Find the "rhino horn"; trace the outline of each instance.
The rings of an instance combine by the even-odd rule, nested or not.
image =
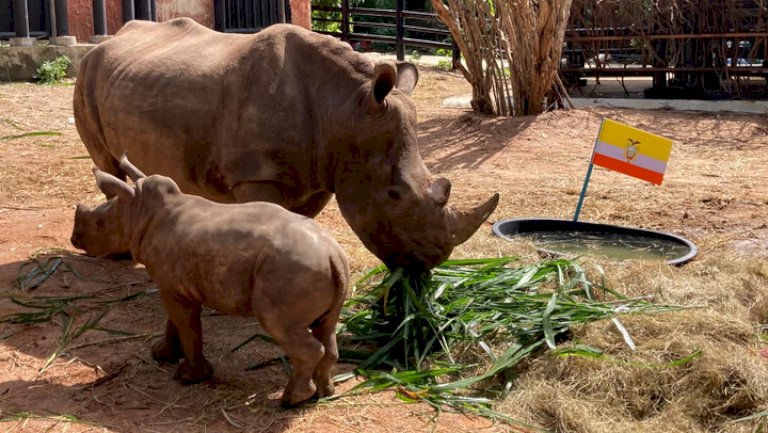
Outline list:
[[[488,218],[498,205],[499,198],[499,194],[497,192],[484,203],[470,210],[462,211],[448,210],[448,224],[449,230],[454,246],[460,245],[471,237],[478,229],[483,222]]]
[[[142,178],[145,178],[146,176],[142,171],[135,166],[128,160],[127,153],[124,153],[120,159],[119,162],[120,169],[125,172],[128,177],[135,182]]]

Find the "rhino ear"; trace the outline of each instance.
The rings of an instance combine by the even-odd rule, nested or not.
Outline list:
[[[370,105],[372,110],[379,108],[387,96],[395,86],[397,81],[397,71],[394,66],[388,63],[380,63],[375,66],[371,86]]]
[[[96,168],[93,171],[96,178],[97,185],[104,194],[109,199],[116,196],[122,199],[131,200],[135,195],[135,189],[127,183],[108,173],[102,171]]]
[[[419,77],[418,69],[414,64],[407,62],[397,62],[397,88],[404,93],[410,96],[418,83]]]

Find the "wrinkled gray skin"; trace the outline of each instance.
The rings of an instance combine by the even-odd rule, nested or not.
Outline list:
[[[338,244],[313,220],[269,203],[220,204],[195,196],[183,194],[171,178],[155,175],[144,178],[139,170],[130,168],[126,171],[137,181],[133,186],[98,169],[94,170],[99,188],[111,199],[95,207],[77,206],[72,244],[95,257],[129,249],[135,260],[143,264],[159,289],[162,302],[169,318],[164,339],[152,348],[153,359],[163,363],[179,363],[174,378],[184,383],[198,382],[211,376],[213,371],[202,352],[201,306],[205,305],[229,315],[255,316],[288,356],[293,371],[282,397],[283,405],[295,405],[315,396],[330,396],[335,391],[330,372],[338,358],[335,330],[349,279],[348,260]],[[131,166],[125,159],[123,168]]]
[[[498,193],[477,208],[461,211],[447,206],[451,185],[446,178],[433,178],[422,161],[418,148],[416,109],[410,96],[418,80],[418,72],[411,63],[373,65],[369,59],[333,38],[288,25],[274,25],[254,35],[221,34],[210,30],[182,17],[161,23],[131,21],[112,38],[91,50],[80,65],[74,96],[74,110],[78,132],[97,167],[124,180],[118,161],[125,152],[143,172],[172,177],[183,191],[219,202],[269,201],[306,216],[315,217],[335,193],[342,214],[366,247],[389,266],[430,269],[447,258],[455,246],[468,239],[497,206]]]

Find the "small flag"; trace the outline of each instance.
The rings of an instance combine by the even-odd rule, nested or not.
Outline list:
[[[671,153],[672,140],[608,119],[604,119],[595,145],[592,162],[594,164],[660,185]]]

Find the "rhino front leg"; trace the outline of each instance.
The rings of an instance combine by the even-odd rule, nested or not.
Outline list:
[[[176,364],[184,356],[178,333],[178,330],[173,321],[167,320],[164,338],[153,346],[151,354],[154,360],[161,364]]]
[[[161,296],[170,323],[169,328],[175,328],[184,357],[178,365],[174,378],[184,384],[198,383],[211,377],[213,373],[213,369],[203,355],[202,347],[203,343],[201,321],[200,316],[201,308],[199,304],[194,304],[175,295],[164,295],[161,288]]]

